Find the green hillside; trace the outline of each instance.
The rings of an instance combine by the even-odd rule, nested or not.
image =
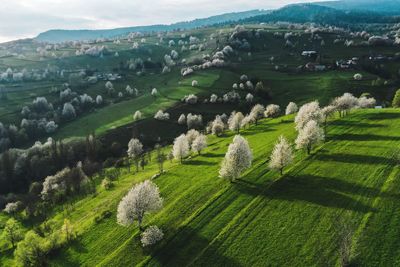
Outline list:
[[[136,174],[128,173],[124,168],[111,191],[105,191],[99,186],[96,194],[81,199],[71,200],[69,212],[59,206],[53,212],[50,223],[60,227],[64,218],[70,219],[79,236],[75,241],[48,256],[52,266],[131,266],[135,265],[150,266],[216,265],[225,266],[251,265],[258,266],[267,262],[277,266],[324,266],[338,264],[341,223],[344,219],[354,231],[352,237],[354,262],[359,262],[362,266],[395,265],[400,260],[398,240],[400,218],[397,212],[399,188],[396,182],[400,171],[398,164],[391,156],[400,143],[400,113],[395,109],[354,111],[343,119],[333,119],[328,126],[327,140],[308,157],[302,151],[296,152],[295,162],[281,179],[278,173],[268,170],[266,163],[273,146],[279,136],[283,134],[293,142],[296,134],[291,117],[264,120],[258,125],[240,132],[249,142],[254,154],[253,166],[236,182],[232,184],[218,177],[219,165],[233,136],[230,132],[220,138],[208,136],[209,146],[201,156],[193,156],[182,165],[175,162],[166,164],[167,172],[154,180],[160,188],[165,204],[160,212],[146,217],[145,225],[158,225],[165,233],[164,239],[155,247],[146,250],[140,246],[139,231],[136,226],[125,228],[116,224],[116,207],[119,201],[132,185],[149,178],[159,171],[154,161],[143,171]],[[12,250],[3,250],[0,259],[1,265],[8,266],[12,263]],[[110,211],[112,215],[95,224],[94,218],[106,210]],[[0,222],[7,218],[2,215]]]

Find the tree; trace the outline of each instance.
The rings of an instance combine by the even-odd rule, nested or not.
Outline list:
[[[67,242],[68,242],[72,241],[75,237],[76,236],[75,233],[74,228],[72,224],[69,219],[64,219],[64,222],[61,228],[62,233],[64,233]]]
[[[142,119],[142,115],[141,110],[140,112],[139,110],[135,112],[133,116],[133,120],[136,121]]]
[[[254,98],[254,96],[250,93],[249,92],[246,96],[246,98],[245,98],[247,103],[252,103]]]
[[[264,115],[267,118],[273,118],[278,116],[280,112],[280,107],[279,105],[271,104],[267,106],[265,110]]]
[[[400,106],[400,90],[399,88],[396,92],[392,102],[392,106],[395,108],[399,108]]]
[[[375,107],[376,103],[376,102],[375,98],[371,97],[361,96],[358,100],[358,105],[359,107],[364,109],[365,108],[371,108]]]
[[[336,109],[339,113],[340,117],[341,117],[346,114],[347,114],[348,111],[358,106],[358,99],[351,94],[349,93],[344,93],[342,96],[335,98],[332,104],[332,105],[336,107]]]
[[[127,152],[129,158],[133,159],[135,163],[137,172],[139,171],[139,161],[140,157],[143,152],[143,146],[141,142],[137,139],[133,138],[129,141],[128,145],[128,149]]]
[[[220,116],[216,116],[215,120],[212,123],[211,131],[213,135],[219,136],[223,133],[225,126],[225,125]]]
[[[196,152],[200,155],[202,150],[207,147],[207,139],[205,135],[201,134],[200,133],[195,139],[192,144],[192,151]]]
[[[158,120],[164,121],[169,120],[170,116],[169,113],[165,112],[165,113],[161,110],[159,110],[154,116],[155,119]]]
[[[5,212],[11,215],[14,215],[21,210],[22,206],[22,202],[20,201],[15,201],[17,202],[13,202],[7,203],[4,209],[4,213]]]
[[[269,168],[280,171],[280,174],[283,175],[283,169],[290,164],[293,160],[293,154],[292,149],[288,141],[282,136],[280,136],[278,142],[276,143],[271,155],[269,163]]]
[[[190,146],[191,146],[193,142],[200,134],[197,130],[192,129],[190,130],[186,133],[186,137],[188,141],[189,145]]]
[[[185,136],[187,135],[182,134],[174,140],[173,149],[173,155],[175,159],[179,159],[181,162],[182,164],[183,158],[184,158],[189,155],[189,145],[188,138]]]
[[[156,244],[158,241],[162,240],[162,239],[164,235],[162,231],[156,226],[149,226],[141,235],[141,242],[143,247],[144,247]]]
[[[252,109],[250,113],[254,118],[256,126],[258,124],[258,120],[264,117],[264,110],[265,112],[264,106],[263,106],[259,104],[255,105]]]
[[[238,134],[241,128],[241,123],[244,117],[242,113],[240,112],[232,112],[232,113],[228,121],[228,125],[230,130],[235,132]]]
[[[324,140],[324,135],[323,131],[319,126],[317,122],[313,120],[311,120],[306,124],[304,128],[300,130],[297,138],[295,142],[296,144],[296,148],[299,149],[306,149],[308,154],[310,154],[313,145],[318,143]]]
[[[131,225],[137,219],[139,228],[142,230],[142,222],[144,217],[146,213],[153,212],[159,210],[162,206],[163,200],[160,196],[159,189],[154,183],[149,180],[140,183],[135,186],[123,197],[118,206],[117,213],[117,221],[120,225],[127,226]]]
[[[317,101],[313,101],[302,106],[299,110],[295,118],[296,130],[299,131],[303,128],[304,128],[307,123],[312,120],[318,123],[322,122],[323,116],[321,110]]]
[[[158,90],[155,88],[153,88],[151,92],[151,94],[153,97],[157,97],[158,93]]]
[[[229,145],[228,150],[222,162],[221,168],[219,172],[220,176],[224,178],[228,179],[232,182],[241,176],[242,172],[251,166],[253,155],[252,157],[252,152],[246,139],[239,135],[236,135],[233,140],[233,142]]]
[[[285,115],[293,114],[297,112],[298,111],[298,107],[294,102],[290,102],[286,108],[285,113]]]
[[[162,145],[156,144],[155,148],[156,148],[157,153],[157,157],[156,159],[159,166],[160,173],[164,172],[163,171],[163,167],[164,163],[167,158],[164,153],[161,146]]]
[[[329,106],[324,107],[321,111],[323,117],[324,125],[324,129],[326,135],[327,125],[328,119],[333,116],[334,112],[336,111],[336,107],[331,105],[327,105]]]
[[[76,114],[74,106],[70,103],[69,102],[65,103],[63,107],[62,114],[63,118],[67,119],[68,120],[72,119],[76,117]]]
[[[49,249],[49,243],[46,239],[41,237],[33,231],[28,231],[23,240],[17,244],[17,249],[13,252],[18,266],[45,266],[45,257]]]
[[[203,122],[202,115],[199,114],[199,115],[189,113],[187,116],[186,120],[188,129],[194,128],[201,127]]]
[[[109,81],[108,80],[105,84],[105,87],[107,91],[111,91],[115,89],[114,88],[113,84]]]
[[[43,188],[41,194],[42,199],[46,201],[51,201],[55,204],[62,196],[66,194],[67,188],[67,178],[70,174],[72,170],[68,167],[58,172],[54,175],[46,177],[44,182],[43,183]]]
[[[10,218],[6,223],[4,228],[3,231],[4,234],[6,239],[11,243],[13,250],[16,246],[16,243],[22,239],[23,237],[21,224],[16,220],[14,218]]]
[[[183,114],[182,113],[178,119],[178,124],[181,125],[185,125],[186,123],[186,116]]]

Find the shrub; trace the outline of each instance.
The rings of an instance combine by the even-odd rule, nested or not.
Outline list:
[[[111,179],[105,178],[104,178],[101,183],[101,186],[106,190],[112,189],[110,188],[114,185],[113,184],[110,180]]]
[[[143,232],[141,236],[141,240],[143,247],[150,246],[155,244],[162,239],[164,235],[162,231],[156,226],[150,226]]]

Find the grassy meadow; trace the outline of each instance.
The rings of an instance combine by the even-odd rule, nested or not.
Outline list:
[[[162,242],[151,248],[144,249],[140,246],[139,231],[136,225],[126,228],[116,224],[116,208],[119,201],[132,185],[153,176],[158,170],[155,161],[138,173],[129,173],[124,168],[111,190],[106,191],[99,186],[95,195],[74,199],[69,203],[72,207],[67,211],[61,206],[56,207],[50,220],[52,224],[61,226],[64,218],[69,218],[80,237],[72,243],[49,257],[51,266],[172,266],[193,265],[258,266],[268,262],[278,266],[324,266],[337,264],[341,224],[344,218],[354,231],[353,239],[354,261],[368,267],[383,262],[393,266],[397,264],[399,247],[397,240],[400,219],[397,212],[399,189],[395,182],[399,174],[399,167],[392,157],[393,150],[400,145],[400,113],[393,109],[380,110],[358,110],[341,119],[335,118],[328,125],[326,142],[315,148],[309,157],[302,151],[296,152],[295,162],[286,170],[283,177],[267,168],[268,157],[278,137],[283,135],[293,141],[296,135],[292,116],[264,120],[257,126],[253,126],[240,132],[249,142],[254,154],[253,166],[236,182],[232,184],[218,177],[219,165],[233,136],[230,132],[219,138],[208,135],[209,147],[199,156],[193,155],[182,164],[167,162],[165,167],[167,172],[154,180],[160,188],[164,203],[163,209],[155,214],[147,215],[145,225],[157,225],[166,233]],[[5,250],[0,259],[1,264],[7,266],[12,263],[10,250]],[[106,210],[111,212],[111,216],[96,223],[93,219]],[[386,236],[384,244],[378,241],[382,236]],[[388,225],[391,230],[387,233]]]

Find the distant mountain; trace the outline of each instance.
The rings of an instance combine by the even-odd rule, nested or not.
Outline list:
[[[131,32],[142,32],[165,31],[180,29],[189,29],[207,26],[224,23],[234,22],[251,17],[270,13],[270,11],[264,10],[251,10],[251,11],[228,13],[224,14],[201,19],[196,19],[191,21],[187,21],[166,25],[159,25],[141,26],[101,30],[50,30],[39,34],[35,39],[39,41],[54,42],[58,42],[78,40],[91,40],[101,38],[110,38],[127,34]]]
[[[392,14],[400,15],[400,0],[341,0],[337,1],[332,1],[320,2],[316,3],[316,4],[337,9],[344,10],[354,10],[369,11]]]
[[[392,16],[365,10],[341,10],[321,5],[319,4],[295,4],[286,6],[271,13],[244,19],[240,22],[247,23],[274,22],[281,21],[300,23],[311,22],[323,24],[327,24],[340,26],[355,23],[379,23],[398,22],[399,18]]]

